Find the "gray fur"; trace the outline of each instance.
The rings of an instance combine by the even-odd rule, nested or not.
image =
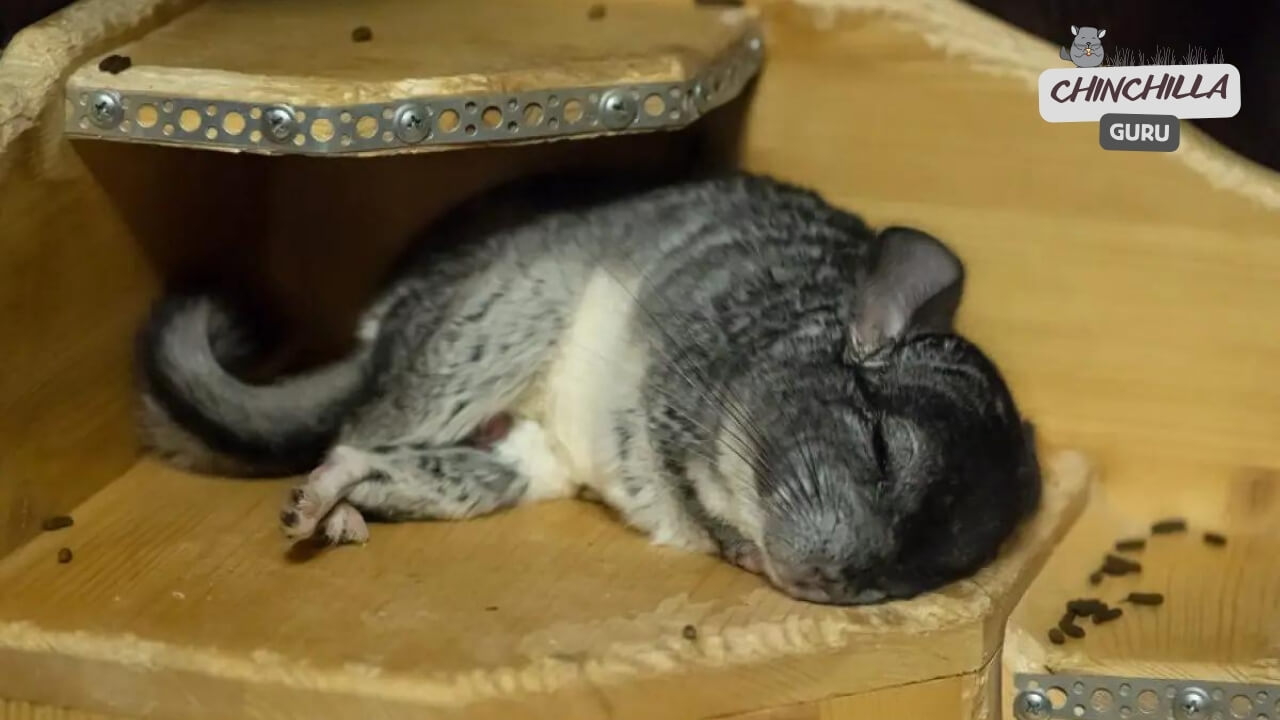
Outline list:
[[[286,510],[312,518],[284,524],[300,533],[344,500],[362,511],[393,519],[470,517],[516,504],[533,480],[481,450],[456,446],[487,418],[510,409],[539,384],[558,355],[593,278],[615,278],[634,304],[621,329],[646,355],[635,391],[601,412],[616,461],[602,493],[628,520],[654,534],[678,527],[679,542],[694,548],[706,537],[727,560],[761,573],[791,595],[821,602],[856,603],[913,595],[976,570],[1038,499],[1038,475],[1029,437],[998,371],[976,347],[949,331],[964,273],[957,257],[918,229],[891,228],[879,233],[808,191],[761,177],[734,175],[588,201],[574,198],[596,188],[589,182],[532,203],[531,213],[511,211],[538,194],[518,185],[440,225],[361,322],[362,346],[348,359],[308,376],[303,397],[295,380],[253,390],[218,368],[198,314],[158,315],[143,346],[150,400],[191,436],[203,438],[212,426],[225,436],[218,453],[276,448],[281,466],[309,452],[311,464],[321,459],[310,440],[320,434],[360,471],[343,475],[326,464]],[[604,367],[628,378],[619,357],[600,357]],[[241,454],[244,462],[273,459]]]

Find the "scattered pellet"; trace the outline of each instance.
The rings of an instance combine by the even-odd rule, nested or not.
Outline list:
[[[693,641],[697,639],[698,635],[696,627],[692,625],[685,625],[682,629],[682,635],[686,640]]]
[[[1085,633],[1084,629],[1074,624],[1075,616],[1069,613],[1061,618],[1057,626],[1059,630],[1067,636],[1078,639],[1085,637]]]
[[[1096,586],[1100,584],[1104,578],[1105,574],[1101,569],[1090,574],[1089,579],[1089,583],[1094,586]]]
[[[483,609],[487,612],[493,612],[499,610],[498,606],[494,605],[489,605],[491,606],[487,606]]]
[[[745,4],[745,0],[694,0],[695,5],[713,6],[732,7],[741,7]]]
[[[1122,557],[1111,554],[1107,554],[1104,564],[1101,570],[1106,574],[1116,576],[1134,573],[1141,572],[1142,566],[1138,563]]]
[[[589,7],[587,14],[588,20],[598,20],[603,19],[606,15],[607,10],[605,5],[598,3]]]
[[[1065,643],[1065,637],[1062,631],[1057,628],[1053,628],[1048,631],[1049,640],[1056,645],[1061,645]]]
[[[1067,611],[1078,617],[1090,616],[1099,611],[1106,609],[1106,604],[1095,598],[1085,598],[1069,601],[1066,605]]]
[[[1221,534],[1213,532],[1207,532],[1203,534],[1203,539],[1205,543],[1212,546],[1221,547],[1227,545],[1227,538]]]
[[[132,64],[131,57],[116,54],[112,54],[101,60],[98,66],[99,70],[105,72],[112,74],[118,74],[130,68]]]
[[[1114,550],[1122,552],[1130,552],[1144,549],[1146,544],[1146,540],[1142,538],[1134,538],[1117,541]]]
[[[1107,609],[1094,613],[1092,617],[1094,625],[1100,625],[1118,618],[1124,614],[1122,608],[1107,608]]]
[[[362,26],[355,27],[351,32],[351,41],[358,43],[367,42],[373,39],[373,35],[371,29],[367,26]]]
[[[1187,529],[1187,524],[1185,520],[1181,518],[1169,518],[1154,523],[1151,527],[1152,534],[1167,534],[1183,532]]]
[[[57,552],[57,560],[59,564],[65,564],[70,563],[73,558],[73,553],[69,548],[63,547]]]
[[[1164,600],[1164,596],[1159,593],[1151,593],[1131,592],[1126,599],[1130,603],[1137,605],[1152,606],[1157,606],[1162,604]]]
[[[56,531],[74,525],[74,521],[72,517],[67,515],[60,515],[47,518],[42,522],[42,529],[45,531]]]

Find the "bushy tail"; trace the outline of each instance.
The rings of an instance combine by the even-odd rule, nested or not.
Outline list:
[[[141,392],[141,429],[144,444],[169,462],[186,469],[228,475],[280,475],[300,472],[315,466],[338,431],[344,417],[369,384],[371,369],[369,342],[347,357],[312,371],[264,385],[248,384],[228,369],[249,358],[256,349],[247,330],[227,309],[208,297],[170,296],[159,301],[140,335],[137,349]]]
[[[1072,60],[1072,58],[1066,47],[1060,46],[1060,59],[1067,60]]]

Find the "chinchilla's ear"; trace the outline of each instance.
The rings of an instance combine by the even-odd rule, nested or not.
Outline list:
[[[1079,34],[1079,31],[1077,26],[1072,25],[1071,28],[1071,34],[1074,36]]]
[[[1105,37],[1107,31],[1104,29],[1100,29],[1098,35],[1099,39]]]
[[[863,283],[854,299],[846,358],[856,362],[900,338],[909,330],[940,331],[949,330],[963,290],[964,269],[959,259],[937,239],[919,230],[903,227],[889,227],[878,235],[879,251],[874,271]]]

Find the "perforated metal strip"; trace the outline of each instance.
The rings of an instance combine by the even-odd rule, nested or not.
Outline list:
[[[1280,720],[1280,684],[1240,684],[1182,679],[1069,675],[1016,674],[1013,716],[1019,720],[1176,720]]]
[[[558,137],[597,133],[673,129],[688,125],[704,113],[735,98],[759,70],[763,56],[763,38],[753,33],[697,76],[684,82],[548,89],[515,93],[401,98],[381,103],[338,107],[293,105],[284,97],[277,103],[249,103],[232,100],[120,92],[110,87],[68,90],[66,128],[67,135],[112,140],[240,150],[273,154],[331,154],[388,152],[415,146],[450,145]]]

